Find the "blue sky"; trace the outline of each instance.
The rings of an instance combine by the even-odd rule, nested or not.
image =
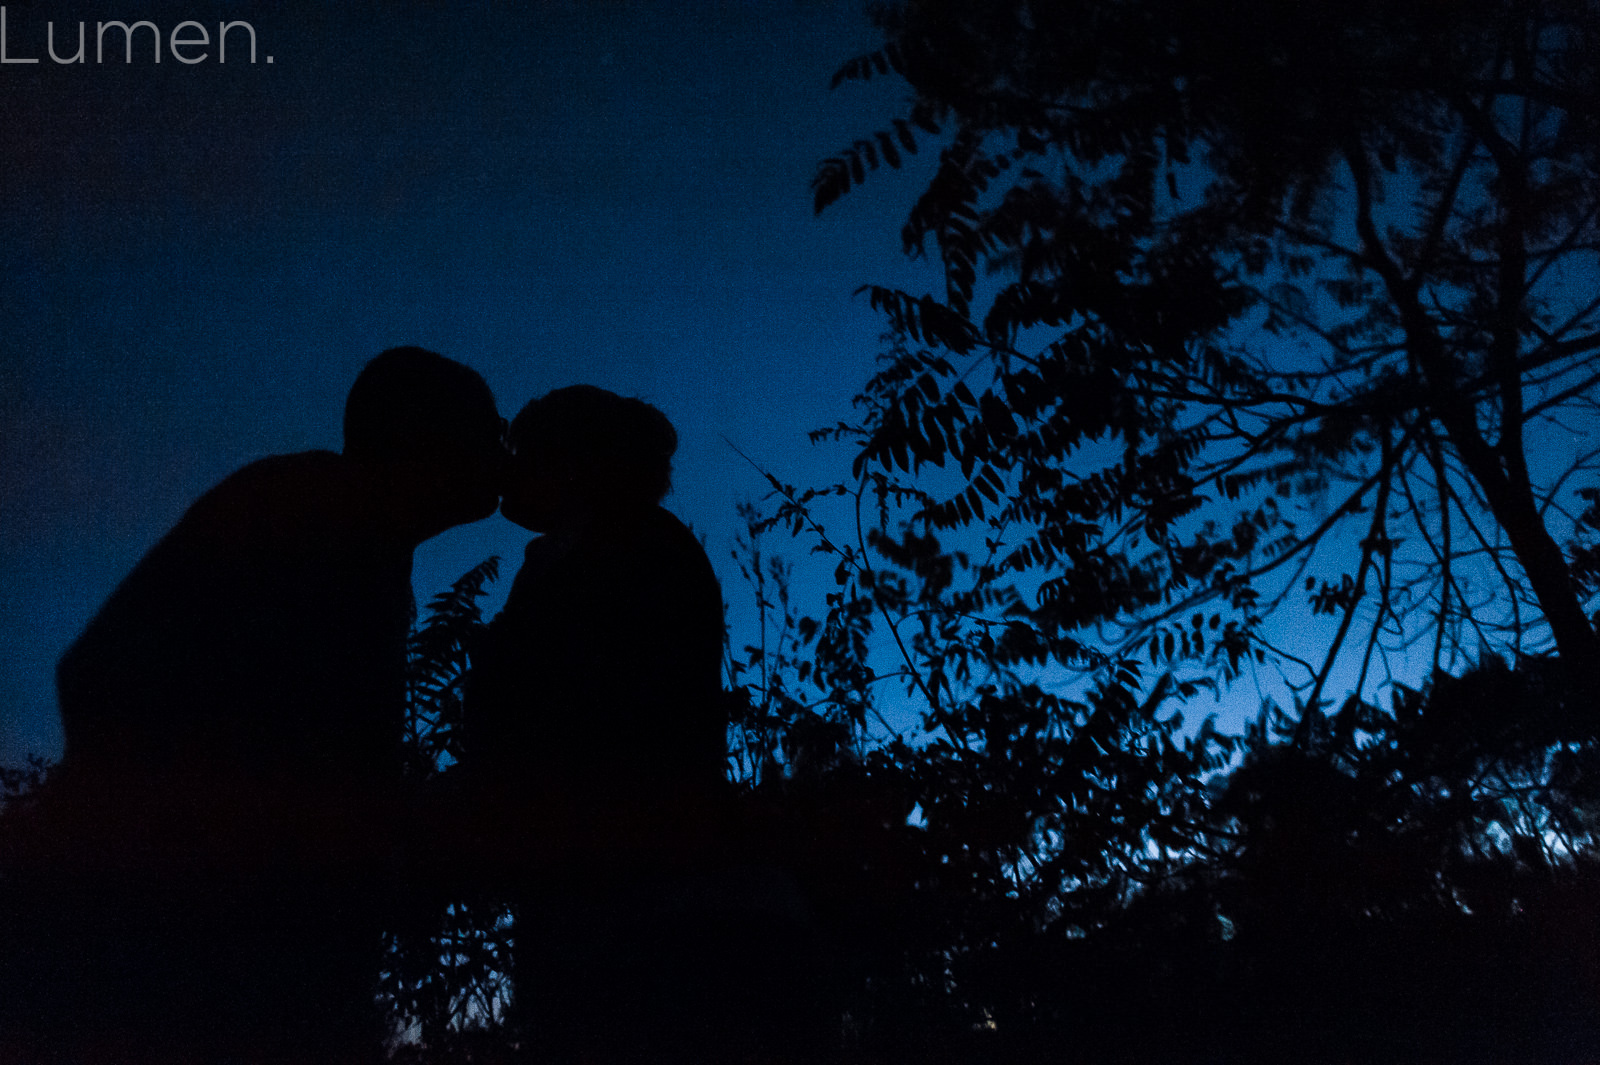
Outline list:
[[[884,322],[853,292],[866,282],[939,292],[933,267],[901,256],[899,228],[935,154],[926,149],[900,174],[881,174],[814,218],[808,184],[817,162],[898,114],[904,86],[891,78],[827,88],[834,69],[878,42],[859,0],[573,0],[522,5],[401,0],[360,3],[154,0],[132,14],[80,0],[7,3],[7,55],[42,61],[0,64],[0,643],[0,765],[60,752],[52,673],[57,658],[120,579],[204,489],[261,455],[338,445],[343,396],[361,365],[384,347],[419,343],[466,361],[485,374],[507,415],[551,388],[584,381],[650,400],[673,418],[682,439],[670,507],[703,535],[723,582],[736,648],[755,638],[750,597],[730,559],[740,500],[762,498],[767,484],[730,443],[793,484],[827,483],[846,474],[849,455],[809,445],[806,431],[850,416],[850,399],[872,373]],[[117,46],[92,62],[96,23],[136,17],[154,21],[167,40],[180,22],[248,21],[258,36],[255,65],[230,40],[229,63],[153,63],[144,29],[129,64]],[[506,560],[502,597],[527,535],[497,517],[444,535],[419,550],[414,582],[421,602],[491,553]],[[1202,696],[1191,714],[1220,709],[1232,728],[1284,687],[1271,669],[1244,678],[1219,706]],[[1309,655],[1329,637],[1333,622],[1293,610],[1271,624],[1273,639]],[[85,21],[92,61],[63,67],[45,58],[48,24],[68,43]],[[1334,541],[1318,572],[1353,568],[1354,544]],[[806,546],[774,537],[766,547],[803,561]]]
[[[364,360],[392,344],[421,343],[483,371],[507,414],[549,388],[584,381],[650,400],[675,420],[683,439],[671,507],[706,537],[739,626],[746,599],[730,560],[738,500],[761,496],[765,483],[720,437],[797,483],[834,474],[844,459],[809,447],[804,431],[848,415],[850,397],[871,372],[882,323],[852,291],[866,280],[928,289],[926,274],[900,258],[898,232],[917,174],[876,183],[814,219],[807,185],[815,163],[894,110],[894,84],[827,88],[834,68],[876,40],[859,4],[850,2],[449,4],[143,3],[138,12],[168,35],[182,21],[250,20],[258,35],[258,63],[242,63],[231,36],[228,64],[151,63],[143,35],[131,66],[108,46],[106,63],[92,62],[95,21],[135,17],[75,0],[8,5],[8,56],[44,56],[46,23],[55,22],[59,52],[86,20],[91,62],[0,66],[0,248],[0,676],[0,764],[60,752],[52,682],[53,662],[119,580],[201,491],[253,457],[337,444],[343,394]],[[515,564],[527,534],[496,518],[449,533],[419,550],[415,585],[422,600],[492,552]]]

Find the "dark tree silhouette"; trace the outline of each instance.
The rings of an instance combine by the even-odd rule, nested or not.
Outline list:
[[[1509,654],[1560,653],[1510,675],[1539,678],[1580,721],[1594,714],[1595,454],[1584,440],[1600,378],[1600,298],[1595,298],[1600,7],[1589,3],[1494,2],[1430,5],[940,2],[880,8],[885,47],[843,66],[835,83],[895,76],[912,94],[898,117],[821,164],[812,188],[820,212],[880,168],[935,145],[939,157],[902,230],[907,254],[936,256],[946,284],[936,296],[866,286],[891,325],[882,369],[857,399],[863,416],[822,433],[856,444],[851,481],[803,492],[774,479],[774,518],[833,558],[838,586],[818,619],[798,618],[750,663],[766,673],[751,762],[773,757],[772,722],[841,728],[871,775],[916,807],[923,870],[913,891],[929,947],[912,962],[931,1003],[981,1029],[1056,1016],[1071,997],[1038,991],[1064,970],[1014,964],[1030,954],[1105,961],[1117,943],[1183,924],[1169,944],[1205,973],[1213,942],[1265,943],[1286,927],[1336,959],[1339,928],[1381,938],[1377,916],[1427,911],[1445,925],[1480,908],[1467,883],[1542,853],[1575,869],[1591,844],[1563,811],[1576,797],[1533,782],[1549,759],[1575,781],[1586,740],[1514,739],[1504,723],[1538,702],[1512,684],[1470,714],[1439,680],[1438,733],[1405,724],[1418,703],[1400,687],[1391,725],[1379,725],[1373,694],[1404,679]],[[1183,726],[1171,706],[1265,664],[1278,667],[1296,692],[1289,714],[1270,707],[1244,742]],[[1233,865],[1218,884],[1249,884],[1250,918],[1222,924],[1214,899],[1172,887],[1207,870],[1206,855]],[[922,735],[906,742],[885,719],[884,681],[898,681],[923,712]],[[1262,991],[1288,979],[1288,948],[1243,985]],[[1038,978],[1004,1002],[994,975],[1009,968]],[[1423,772],[1447,736],[1477,753]],[[1242,745],[1251,757],[1218,800],[1218,774]],[[1300,644],[1274,642],[1273,614],[1299,620]],[[1396,785],[1382,773],[1444,773],[1450,783]],[[1405,769],[1366,749],[1376,734],[1404,752]],[[1353,995],[1361,965],[1353,962],[1324,987]],[[1549,805],[1512,802],[1542,788]]]
[[[938,167],[906,220],[905,250],[915,257],[933,241],[947,284],[937,297],[870,287],[900,338],[867,394],[855,471],[880,486],[897,471],[959,466],[958,491],[917,490],[913,520],[923,532],[984,528],[993,557],[975,568],[977,588],[1017,571],[1039,586],[1038,606],[1010,610],[1012,655],[1025,645],[1069,666],[1104,658],[1083,650],[1079,634],[1099,624],[1116,626],[1108,654],[1141,652],[1157,663],[1210,657],[1229,671],[1265,646],[1259,619],[1305,578],[1312,607],[1340,618],[1336,634],[1308,671],[1304,702],[1322,705],[1335,658],[1352,648],[1363,679],[1385,649],[1431,642],[1436,663],[1464,647],[1558,648],[1568,660],[1590,660],[1600,649],[1584,606],[1594,591],[1583,504],[1595,456],[1569,429],[1592,409],[1600,302],[1595,296],[1598,12],[1592,3],[1485,0],[1456,5],[1242,2],[1217,10],[1179,2],[1023,4],[1016,2],[902,4],[880,13],[886,47],[843,67],[835,81],[900,74],[913,92],[903,118],[822,164],[813,186],[820,211],[867,175],[943,133]],[[1184,622],[1213,603],[1232,624],[1200,634]]]

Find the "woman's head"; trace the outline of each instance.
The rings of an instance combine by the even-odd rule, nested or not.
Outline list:
[[[579,385],[558,389],[528,403],[512,423],[509,440],[514,456],[512,483],[507,486],[501,510],[507,518],[536,531],[544,531],[577,514],[624,510],[655,505],[670,491],[671,461],[677,445],[677,434],[664,414],[649,404],[592,386]]]

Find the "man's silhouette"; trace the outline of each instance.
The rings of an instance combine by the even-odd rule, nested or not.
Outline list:
[[[451,526],[487,517],[497,506],[503,425],[483,378],[463,365],[416,347],[379,354],[361,373],[348,395],[343,453],[317,451],[267,458],[248,465],[205,494],[121,584],[59,664],[58,685],[66,745],[58,791],[79,850],[64,865],[82,876],[68,960],[54,966],[77,998],[64,1018],[90,1037],[82,1045],[111,1056],[169,1060],[354,1061],[375,1058],[380,1034],[372,996],[377,976],[383,887],[397,825],[413,548]]]

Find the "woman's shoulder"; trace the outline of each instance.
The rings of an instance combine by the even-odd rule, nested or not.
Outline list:
[[[711,567],[703,545],[693,531],[675,515],[665,508],[657,505],[641,518],[638,528],[637,541],[643,555],[656,561],[667,562],[681,568],[701,569],[710,574]]]
[[[660,505],[656,505],[647,510],[643,525],[652,533],[679,546],[691,545],[697,550],[701,550],[699,542],[690,528],[668,509]]]
[[[691,530],[665,507],[653,506],[614,512],[596,520],[574,539],[585,550],[609,554],[627,554],[635,557],[674,554],[688,555],[703,554],[703,549]]]

